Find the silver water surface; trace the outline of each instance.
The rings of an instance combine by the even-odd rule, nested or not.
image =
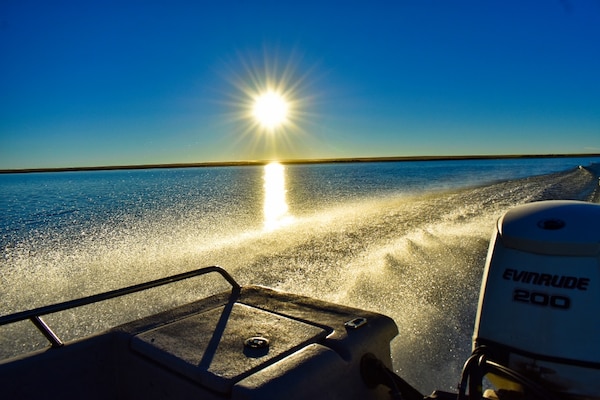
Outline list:
[[[0,315],[108,290],[211,264],[223,265],[243,284],[260,284],[388,314],[397,322],[401,333],[392,344],[395,368],[404,378],[424,391],[455,388],[463,361],[468,356],[481,275],[490,236],[497,218],[510,207],[524,202],[558,198],[592,200],[599,180],[591,171],[575,167],[593,160],[552,159],[534,160],[297,165],[284,166],[270,173],[264,167],[242,167],[15,175],[0,177],[1,202]],[[56,332],[67,340],[226,288],[217,281],[200,279],[172,290],[162,290],[47,318]],[[4,357],[46,345],[42,336],[26,323],[0,331],[0,356]],[[267,210],[284,210],[272,218],[282,224],[267,224]],[[268,208],[264,201],[270,197],[273,202]]]

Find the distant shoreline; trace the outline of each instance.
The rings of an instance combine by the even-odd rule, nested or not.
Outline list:
[[[582,153],[578,154],[551,154],[529,155],[475,155],[453,156],[406,156],[384,157],[359,157],[323,159],[298,159],[278,160],[279,163],[288,165],[297,164],[353,163],[368,162],[396,162],[429,161],[474,160],[499,159],[555,158],[590,157],[600,157],[600,153]],[[205,162],[193,163],[145,164],[137,165],[99,166],[79,167],[32,168],[24,169],[0,169],[0,174],[32,173],[49,172],[92,171],[125,170],[158,169],[192,168],[213,167],[244,166],[263,166],[276,160],[251,160],[246,161]]]

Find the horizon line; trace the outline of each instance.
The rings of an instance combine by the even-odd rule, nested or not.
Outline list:
[[[64,167],[46,167],[28,168],[0,169],[0,174],[23,173],[54,172],[97,171],[120,170],[161,169],[216,167],[241,166],[260,166],[275,162],[286,165],[301,164],[351,163],[356,162],[383,162],[438,161],[465,160],[498,159],[539,158],[560,158],[583,157],[600,157],[600,153],[582,153],[560,154],[550,153],[552,154],[517,154],[495,155],[452,155],[430,156],[398,156],[376,157],[356,157],[330,158],[267,160],[225,161],[217,161],[182,163],[116,165],[96,166]]]

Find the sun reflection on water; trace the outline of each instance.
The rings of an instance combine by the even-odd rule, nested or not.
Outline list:
[[[289,210],[286,198],[285,177],[285,167],[281,164],[277,162],[272,162],[265,166],[263,178],[264,182],[264,230],[271,231],[288,224],[293,221],[293,216],[289,215]]]

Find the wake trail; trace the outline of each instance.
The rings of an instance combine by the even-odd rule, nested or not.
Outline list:
[[[565,199],[591,201],[598,197],[598,174],[589,169],[576,168],[565,172],[496,183],[468,189],[353,203],[331,211],[320,225],[311,220],[305,227],[300,224],[279,234],[287,239],[279,241],[263,238],[265,251],[260,250],[260,241],[254,243],[254,253],[241,262],[231,261],[236,266],[235,274],[246,283],[257,283],[311,296],[384,313],[395,319],[401,333],[393,343],[394,366],[398,373],[425,393],[436,389],[455,390],[463,363],[470,353],[472,332],[481,278],[490,238],[498,218],[509,209],[519,204],[536,201]]]
[[[296,218],[294,223],[271,232],[261,230],[238,232],[217,237],[202,236],[197,222],[174,224],[158,219],[148,226],[136,227],[133,218],[126,231],[97,236],[75,243],[58,241],[48,248],[34,246],[14,249],[0,269],[2,314],[91,294],[208,265],[218,264],[224,267],[242,284],[257,284],[380,312],[394,318],[401,332],[392,344],[394,366],[401,376],[425,393],[435,389],[455,390],[462,363],[468,357],[481,276],[490,237],[497,219],[511,207],[527,202],[556,199],[598,201],[598,171],[591,168],[577,168],[564,172],[456,190],[396,195],[340,203]],[[77,316],[56,317],[52,325],[69,338],[106,328],[112,324],[135,318],[172,306],[175,301],[187,301],[227,288],[203,281],[194,282],[174,292],[154,294],[101,306]],[[31,327],[16,326],[7,334],[0,334],[0,358],[47,345]],[[11,338],[19,337],[17,345]]]

